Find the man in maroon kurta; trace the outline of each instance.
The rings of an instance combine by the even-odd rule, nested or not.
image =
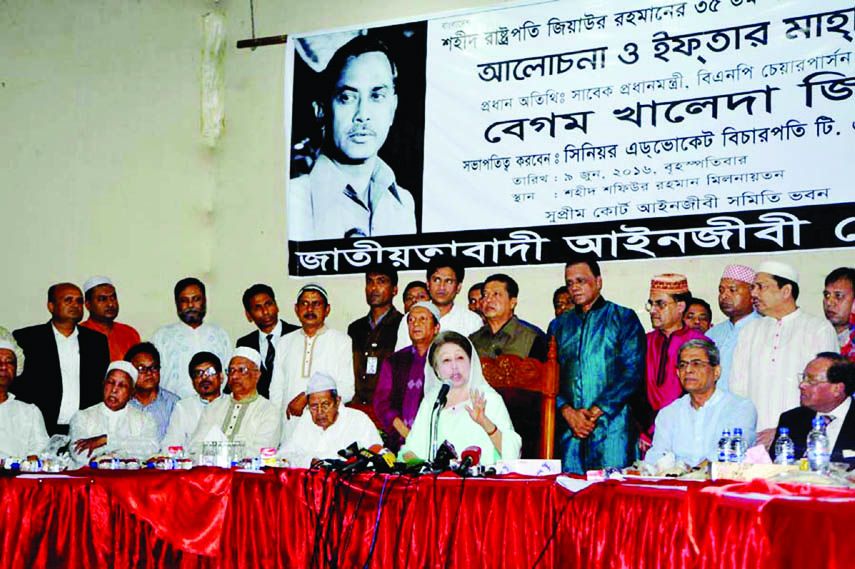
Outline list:
[[[428,349],[440,329],[438,308],[431,303],[422,301],[413,305],[407,316],[407,324],[412,345],[396,352],[383,362],[374,398],[374,407],[376,415],[383,428],[383,436],[388,448],[394,452],[398,450],[408,434],[414,420],[423,396],[425,366]]]
[[[659,410],[663,408],[681,396],[683,392],[677,373],[676,365],[680,347],[690,340],[699,339],[709,340],[704,334],[685,325],[683,317],[688,301],[691,297],[686,277],[678,274],[661,274],[652,279],[649,299],[646,305],[654,330],[646,335],[646,405],[640,405],[647,412],[639,412],[636,408],[636,417],[640,423],[642,444],[643,449],[652,441],[655,417]]]

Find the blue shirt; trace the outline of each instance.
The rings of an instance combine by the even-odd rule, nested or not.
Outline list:
[[[761,317],[755,310],[741,319],[734,325],[729,319],[715,325],[706,332],[706,336],[714,341],[720,353],[721,373],[716,386],[716,390],[729,390],[729,375],[734,353],[741,330],[750,322]]]
[[[755,445],[756,439],[757,412],[752,402],[748,399],[717,389],[700,409],[693,408],[689,394],[684,395],[664,408],[658,413],[655,423],[655,431],[652,445],[644,459],[648,464],[653,464],[668,451],[672,452],[676,459],[693,467],[705,459],[715,461],[718,455],[717,444],[724,429],[742,428],[747,448]]]
[[[158,431],[158,442],[162,441],[166,432],[174,406],[180,399],[177,395],[161,387],[158,391],[155,401],[144,407],[136,398],[132,398],[128,404],[142,411],[153,419],[157,425]]]

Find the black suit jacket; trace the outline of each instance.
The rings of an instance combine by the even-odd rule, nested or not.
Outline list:
[[[272,374],[272,369],[266,369],[262,363],[261,376],[257,385],[257,392],[261,395],[269,399],[269,390]],[[261,352],[259,344],[259,332],[257,329],[238,339],[236,343],[236,347],[248,347]],[[281,337],[288,333],[299,329],[299,327],[280,320],[282,326]],[[227,366],[229,362],[223,362],[223,366]],[[274,348],[276,343],[274,339]]]
[[[25,358],[25,370],[13,383],[11,391],[23,401],[34,404],[41,410],[48,433],[52,435],[58,433],[57,421],[62,399],[62,379],[58,352],[51,322],[13,331],[13,335],[24,352]],[[80,410],[103,401],[102,382],[110,361],[108,340],[104,334],[79,326],[77,326],[80,357]]]
[[[795,451],[795,458],[798,459],[805,455],[807,437],[812,427],[812,420],[818,413],[810,408],[800,406],[782,413],[779,419],[778,428],[783,427],[789,428],[789,434],[794,443]],[[831,458],[832,462],[855,462],[855,458],[843,458],[843,449],[855,450],[855,401],[853,401],[845,418],[840,432],[832,452]],[[773,455],[778,431],[772,445]],[[835,422],[841,420],[840,418],[835,418]]]

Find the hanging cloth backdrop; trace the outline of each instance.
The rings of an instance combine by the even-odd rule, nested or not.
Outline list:
[[[370,262],[389,259],[401,270],[424,268],[430,257],[441,252],[461,256],[470,267],[562,262],[571,253],[590,253],[603,260],[613,260],[845,247],[855,245],[855,187],[851,182],[855,120],[855,5],[833,0],[766,2],[727,0],[668,3],[616,0],[515,5],[360,30],[292,37],[286,52],[286,135],[289,141],[288,216],[300,209],[301,220],[289,220],[289,275],[355,274]],[[358,33],[378,38],[388,47],[397,64],[397,110],[378,156],[389,169],[372,196],[385,198],[371,212],[376,231],[362,226],[349,234],[295,235],[296,226],[310,218],[342,220],[348,184],[322,173],[318,165],[326,162],[324,136],[334,128],[315,112],[326,93],[321,73],[335,50]],[[307,182],[313,176],[320,181],[312,192],[325,192],[306,210]],[[391,225],[388,204],[398,207]]]

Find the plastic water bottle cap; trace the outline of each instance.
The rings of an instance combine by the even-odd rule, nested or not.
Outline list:
[[[779,434],[782,435],[788,435],[789,431],[790,430],[786,427],[781,427],[779,430]]]

